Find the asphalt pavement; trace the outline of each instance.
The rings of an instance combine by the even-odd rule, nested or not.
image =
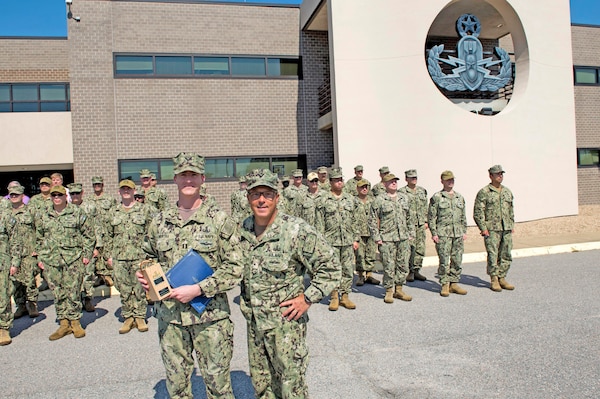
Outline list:
[[[405,290],[415,298],[409,303],[397,300],[392,304],[383,303],[384,290],[382,286],[355,287],[351,297],[357,304],[356,310],[327,311],[327,299],[311,307],[308,337],[310,352],[308,381],[311,399],[371,398],[598,398],[600,390],[600,306],[597,291],[600,249],[550,255],[516,258],[507,279],[517,287],[515,291],[491,292],[483,261],[464,264],[461,285],[468,290],[467,296],[440,297],[434,266],[422,269],[429,281],[409,283]],[[82,321],[87,333],[86,338],[76,339],[71,335],[52,343],[47,338],[57,327],[52,301],[41,302],[41,315],[34,320],[27,317],[16,320],[12,330],[13,344],[0,348],[0,398],[166,398],[165,376],[159,353],[156,320],[150,317],[148,333],[131,332],[120,336],[120,305],[118,296],[95,298],[97,312],[84,314]],[[254,398],[248,369],[244,320],[239,310],[236,289],[230,293],[235,331],[234,359],[230,365],[235,398]],[[193,378],[194,398],[205,398],[203,379],[195,373]]]

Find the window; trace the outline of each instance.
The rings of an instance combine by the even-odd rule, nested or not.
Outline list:
[[[289,57],[248,56],[210,55],[140,55],[114,54],[115,77],[125,78],[138,77],[193,77],[202,78],[211,77],[215,78],[228,77],[257,78],[301,78],[301,64],[299,58]]]
[[[600,67],[580,67],[576,66],[574,69],[575,85],[599,85],[599,80],[598,78]]]
[[[59,112],[70,111],[70,97],[69,84],[63,83],[29,83],[25,84],[0,84],[0,112]]]
[[[600,167],[600,148],[577,148],[577,157],[578,167]]]

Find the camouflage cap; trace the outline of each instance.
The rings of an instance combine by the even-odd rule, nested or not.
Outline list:
[[[394,180],[399,180],[399,178],[394,175],[395,174],[389,173],[383,177],[382,181],[384,182],[388,182]]]
[[[145,192],[142,186],[140,185],[136,185],[135,188],[135,196],[145,197]]]
[[[336,168],[332,168],[329,177],[330,179],[339,178],[343,178],[343,175],[341,167],[334,167]]]
[[[150,178],[152,174],[152,172],[148,169],[143,169],[139,171],[140,177],[141,178]]]
[[[9,194],[24,194],[24,187],[20,185],[16,185],[9,188],[8,191]]]
[[[256,187],[263,186],[268,187],[274,190],[278,190],[278,180],[277,175],[273,173],[267,169],[256,169],[247,174],[247,180],[248,184],[247,189],[248,191]]]
[[[92,184],[103,184],[103,177],[99,176],[93,176],[91,180]]]
[[[83,190],[82,184],[80,183],[71,183],[67,185],[67,187],[70,193],[75,193],[73,194],[81,193]]]
[[[126,187],[128,187],[132,189],[136,189],[136,185],[135,184],[132,180],[128,179],[122,179],[119,184],[119,188]]]
[[[52,185],[52,180],[48,177],[42,177],[39,182],[39,184],[43,184],[43,183],[45,184]]]
[[[318,179],[318,174],[314,172],[310,172],[307,177],[307,180],[310,181],[315,180],[313,179]]]
[[[366,186],[370,187],[371,186],[370,182],[366,179],[362,179],[357,182],[357,187],[361,187]]]
[[[442,172],[441,176],[441,180],[445,180],[454,179],[455,177],[452,171],[447,170],[443,172]]]
[[[296,169],[292,171],[292,176],[295,177],[303,177],[303,173],[302,169]]]
[[[150,176],[152,180],[157,180],[156,174],[155,173],[151,173]]]
[[[60,185],[58,185],[53,187],[52,187],[50,191],[51,194],[54,193],[66,194],[66,190],[64,186]]]
[[[490,174],[497,173],[505,173],[501,165],[494,165],[488,169],[488,171]]]
[[[405,177],[408,178],[416,178],[417,176],[417,170],[415,169],[410,169],[406,171],[405,172]]]
[[[247,182],[247,178],[246,175],[241,175],[240,177],[239,175],[238,181],[239,183],[243,183]]]
[[[194,153],[188,153],[182,152],[173,158],[174,168],[174,174],[179,174],[184,172],[189,171],[201,174],[205,174],[205,159],[201,155]]]
[[[355,172],[364,171],[363,166],[364,165],[356,165],[354,168],[354,170]]]
[[[379,173],[390,173],[389,167],[387,166],[383,166],[379,169]]]
[[[290,180],[290,176],[288,175],[284,175],[281,177],[281,181],[288,181]],[[248,180],[248,175],[247,178]]]
[[[328,168],[325,166],[321,166],[317,168],[317,173],[326,173],[328,172]]]

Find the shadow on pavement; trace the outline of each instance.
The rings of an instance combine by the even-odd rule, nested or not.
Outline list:
[[[488,281],[483,280],[477,276],[462,274],[461,276],[460,283],[463,284],[475,287],[484,288],[489,288],[490,284]]]
[[[249,375],[242,371],[237,370],[231,372],[231,380],[235,398],[254,398],[254,393],[251,381]],[[205,384],[202,377],[198,373],[197,369],[195,368],[191,378],[192,384],[192,392],[194,399],[207,399]],[[167,391],[165,379],[161,379],[153,388],[155,392],[154,399],[168,399],[169,395]]]

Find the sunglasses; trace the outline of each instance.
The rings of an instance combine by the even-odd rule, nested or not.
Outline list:
[[[52,192],[51,197],[61,197],[65,195],[61,193],[60,193],[53,193]]]
[[[21,194],[12,193],[8,196],[10,196],[10,198],[15,198],[21,196],[19,195],[23,195]]]

